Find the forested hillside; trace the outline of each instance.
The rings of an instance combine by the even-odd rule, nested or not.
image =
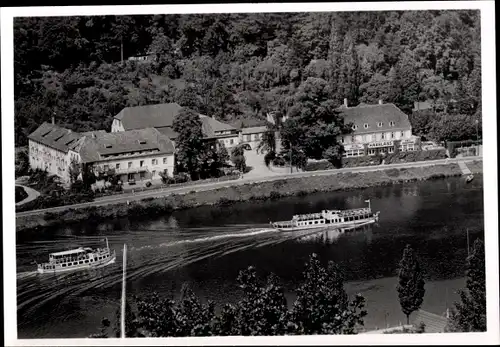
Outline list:
[[[474,120],[480,117],[481,80],[479,11],[395,11],[390,12],[243,14],[67,17],[16,18],[14,23],[15,109],[16,145],[26,145],[26,135],[55,114],[57,122],[78,131],[105,128],[109,130],[112,119],[123,107],[166,102],[175,102],[229,122],[241,119],[264,119],[267,111],[275,111],[286,114],[294,102],[296,93],[310,90],[304,83],[329,86],[329,98],[339,105],[346,97],[351,105],[377,102],[379,98],[396,104],[410,115],[415,100],[432,100],[442,112],[440,117],[430,120],[412,119],[416,132],[430,130],[436,138],[449,136],[450,120],[457,119],[457,133],[475,133]],[[158,58],[155,62],[132,62],[126,58],[151,52]],[[125,61],[121,64],[121,42]]]

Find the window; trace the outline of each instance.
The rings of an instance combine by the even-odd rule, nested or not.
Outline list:
[[[388,149],[388,153],[394,153],[394,147],[389,147]]]
[[[358,128],[357,125],[353,125],[353,130],[356,130]]]
[[[144,179],[145,177],[145,172],[140,172],[140,179]]]
[[[341,143],[344,144],[345,142],[345,141],[344,137],[341,137]]]
[[[132,166],[132,162],[128,162],[128,168],[131,168]]]
[[[156,159],[152,159],[152,165],[158,165],[158,160]]]
[[[381,133],[381,139],[384,140],[385,138],[385,133]]]
[[[364,128],[367,129],[369,127],[368,123],[364,123]]]
[[[120,169],[120,163],[118,163],[117,162],[116,167],[117,170]]]
[[[380,127],[384,126],[383,125],[383,122],[378,122],[377,126]]]
[[[394,121],[390,121],[389,124],[389,126],[393,127],[395,124],[395,122]]]
[[[156,177],[156,172],[154,169],[152,172],[152,176],[153,178]]]
[[[376,154],[376,150],[374,149],[369,149],[368,151],[368,155],[375,155]]]
[[[405,137],[404,136],[404,131],[401,131],[401,138]]]
[[[167,158],[163,158],[163,164],[167,164]]]
[[[395,134],[393,131],[391,134],[391,139],[394,139],[395,138]]]
[[[351,142],[354,143],[355,141],[355,136],[351,136]]]
[[[234,144],[234,140],[232,139],[230,139],[230,144],[233,145]]]
[[[103,166],[104,170],[104,171],[108,171],[109,169],[109,165],[105,165]]]

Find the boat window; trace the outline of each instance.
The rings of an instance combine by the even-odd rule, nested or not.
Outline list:
[[[82,264],[83,262],[84,261],[79,261],[79,264]]]
[[[89,260],[85,260],[85,263],[89,263]]]
[[[66,267],[66,264],[62,264],[62,267]]]

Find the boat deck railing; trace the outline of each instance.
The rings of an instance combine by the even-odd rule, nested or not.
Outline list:
[[[359,209],[355,209],[340,211],[337,212],[339,216],[347,216],[347,217],[351,216],[355,216],[363,214],[367,214],[371,213],[371,209],[369,208],[363,208]]]

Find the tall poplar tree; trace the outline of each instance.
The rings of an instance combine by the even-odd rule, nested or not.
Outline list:
[[[423,273],[418,260],[414,253],[414,252],[410,245],[407,245],[404,250],[402,258],[399,265],[399,282],[397,288],[399,295],[399,299],[402,311],[407,316],[407,324],[409,324],[409,317],[411,313],[419,309],[422,305],[425,292],[425,282],[423,277]]]
[[[474,242],[472,252],[467,259],[467,275],[466,290],[460,291],[461,302],[456,302],[456,312],[453,312],[450,321],[450,331],[475,332],[486,331],[486,291],[485,258],[484,245],[482,241],[478,239]]]

